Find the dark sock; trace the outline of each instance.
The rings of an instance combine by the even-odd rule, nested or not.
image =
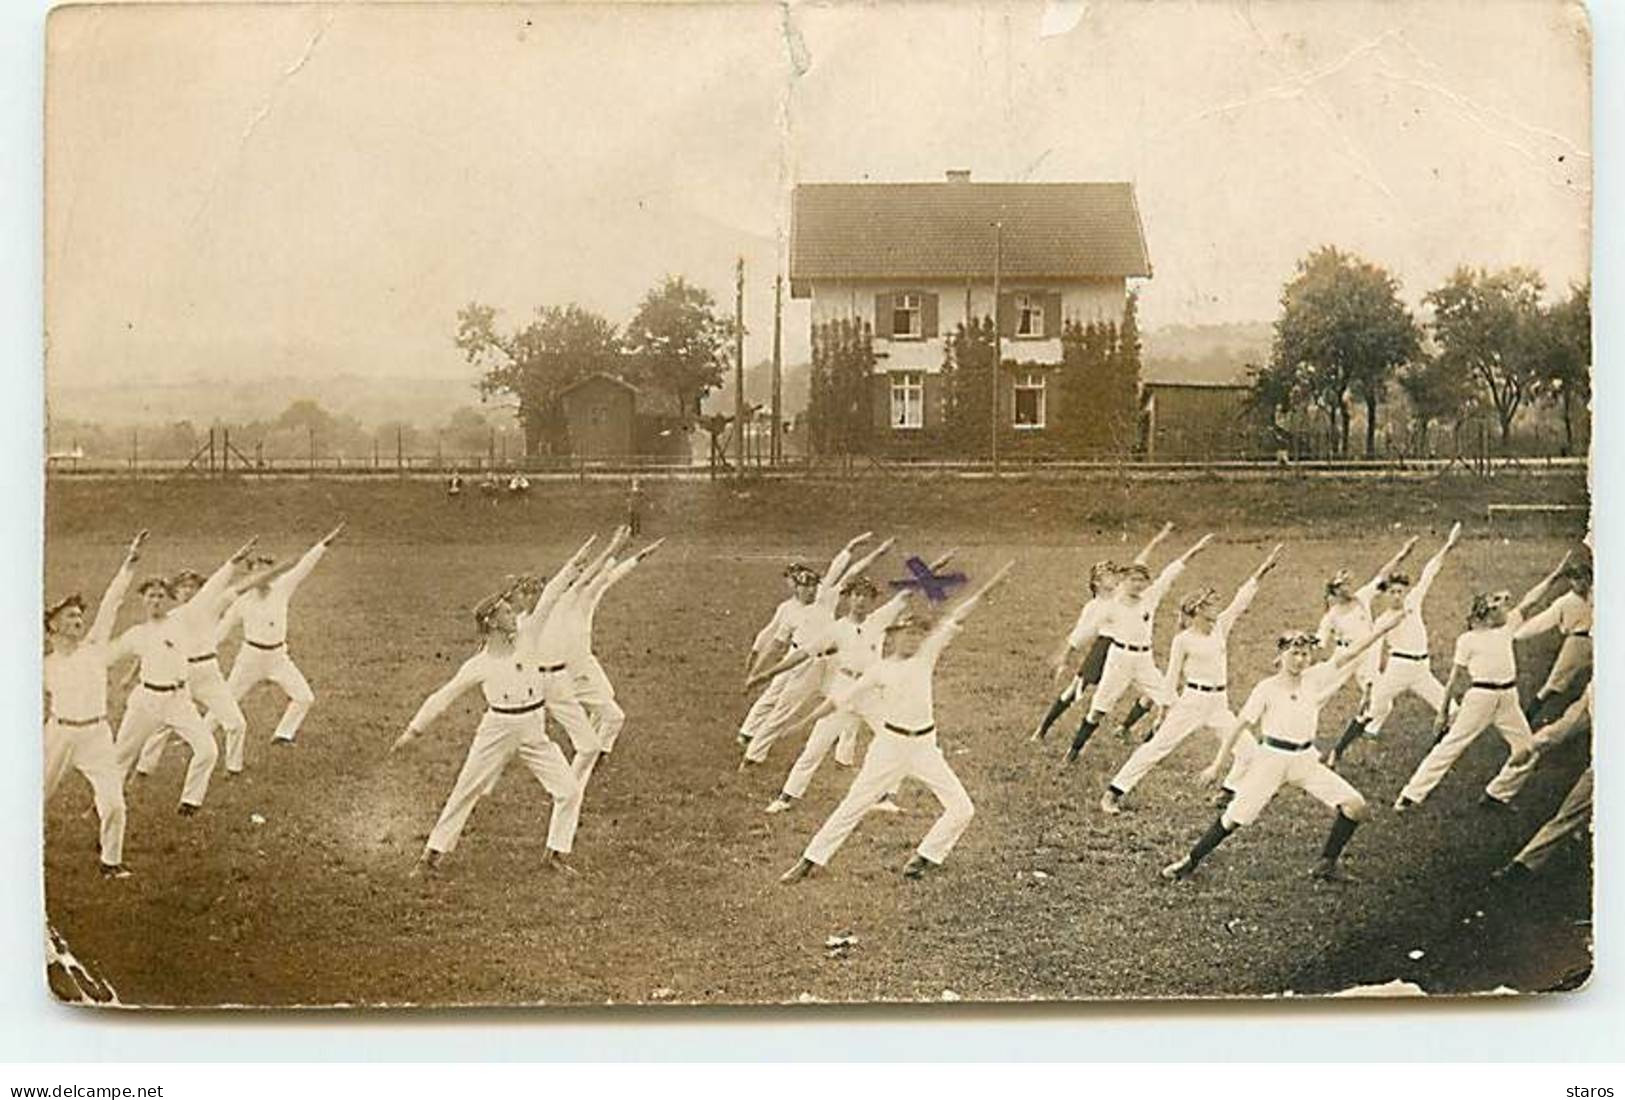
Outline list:
[[[1046,736],[1053,724],[1070,708],[1072,701],[1063,693],[1054,700],[1039,726],[1038,735],[1041,739]]]
[[[1193,868],[1230,835],[1232,830],[1226,827],[1221,813],[1192,849],[1188,857],[1190,867]]]
[[[1345,750],[1361,736],[1365,729],[1365,720],[1357,717],[1349,722],[1335,746],[1334,751],[1340,758]]]
[[[1323,859],[1336,860],[1340,855],[1360,823],[1348,817],[1339,809],[1322,852]]]
[[[1136,700],[1124,722],[1124,730],[1130,730],[1148,713],[1150,708],[1141,700]]]
[[[1524,709],[1526,719],[1531,728],[1537,728],[1538,718],[1544,708],[1547,698],[1538,694]]]
[[[1092,720],[1086,716],[1075,735],[1068,755],[1075,758],[1081,751],[1089,739],[1098,727],[1098,720]]]

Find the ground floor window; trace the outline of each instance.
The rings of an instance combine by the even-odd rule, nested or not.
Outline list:
[[[923,374],[919,372],[902,372],[891,375],[891,411],[890,422],[893,428],[908,429],[918,429],[923,427],[924,414],[924,391]]]
[[[1019,429],[1043,429],[1046,422],[1046,379],[1043,372],[1032,371],[1016,374],[1014,398],[1014,426]]]

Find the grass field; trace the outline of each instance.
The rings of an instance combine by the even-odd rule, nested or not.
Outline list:
[[[1407,533],[1422,533],[1427,554],[1456,517],[1469,534],[1435,587],[1427,610],[1440,675],[1472,589],[1529,586],[1572,544],[1578,529],[1489,531],[1482,520],[1489,500],[1585,502],[1580,480],[1502,478],[1495,482],[1092,485],[936,482],[760,485],[650,484],[646,534],[669,536],[667,548],[610,595],[599,617],[598,650],[630,717],[616,754],[590,785],[570,879],[538,873],[548,801],[516,765],[478,809],[443,877],[423,884],[405,877],[459,768],[478,710],[466,699],[407,758],[386,759],[386,749],[419,703],[473,648],[465,608],[511,571],[552,567],[587,533],[620,521],[623,496],[611,485],[547,485],[523,502],[446,501],[431,484],[53,483],[47,490],[47,591],[100,588],[134,529],[152,528],[147,567],[210,566],[252,531],[278,553],[294,553],[345,516],[351,529],[297,595],[290,647],[319,695],[295,751],[271,753],[265,742],[282,700],[268,687],[249,699],[249,772],[229,784],[217,773],[204,815],[187,821],[173,814],[186,752],[172,747],[158,775],[130,793],[129,880],[105,883],[96,873],[88,790],[70,778],[47,810],[46,897],[51,921],[133,1004],[227,1004],[839,1001],[1204,996],[1321,992],[1403,977],[1432,992],[1555,988],[1589,967],[1590,860],[1578,849],[1538,888],[1506,895],[1485,881],[1555,807],[1582,766],[1582,746],[1569,745],[1530,782],[1516,816],[1485,815],[1473,802],[1505,751],[1493,733],[1480,739],[1422,810],[1399,819],[1386,809],[1428,743],[1427,715],[1415,699],[1402,702],[1380,743],[1366,743],[1344,772],[1380,810],[1349,848],[1360,886],[1315,885],[1303,876],[1323,840],[1328,814],[1298,792],[1284,791],[1256,826],[1227,842],[1188,886],[1163,885],[1156,870],[1188,846],[1213,813],[1191,783],[1212,742],[1195,737],[1138,789],[1133,813],[1107,820],[1094,803],[1130,747],[1102,733],[1072,770],[1058,767],[1065,734],[1038,748],[1025,739],[1048,698],[1044,661],[1075,615],[1088,562],[1135,547],[1165,517],[1180,524],[1170,550],[1212,528],[1220,544],[1197,561],[1158,620],[1157,652],[1165,653],[1178,591],[1206,583],[1231,591],[1274,540],[1288,543],[1287,557],[1232,638],[1233,702],[1265,671],[1276,630],[1317,622],[1320,581],[1338,566],[1374,570]],[[937,689],[941,740],[979,813],[940,876],[910,884],[896,874],[937,810],[923,788],[905,789],[906,816],[867,820],[823,875],[791,889],[777,884],[851,777],[828,762],[794,813],[762,815],[799,748],[787,739],[756,772],[737,774],[732,734],[748,701],[738,688],[744,651],[780,596],[779,570],[792,555],[822,559],[858,529],[896,535],[907,554],[955,547],[972,578],[1013,557],[1017,571],[944,658]],[[1522,649],[1526,687],[1543,675],[1552,645]],[[1354,705],[1348,692],[1327,711],[1322,734],[1335,737]],[[823,947],[834,932],[858,937],[839,958]]]

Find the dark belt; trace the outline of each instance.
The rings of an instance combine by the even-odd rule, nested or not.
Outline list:
[[[889,731],[905,737],[921,737],[933,733],[935,729],[934,724],[917,730],[906,728],[888,722],[884,724],[884,728]]]
[[[1429,655],[1425,653],[1421,654],[1415,654],[1396,651],[1391,651],[1389,656],[1393,658],[1397,658],[1414,661],[1425,662],[1429,660]]]
[[[544,706],[545,700],[538,700],[519,707],[505,707],[492,704],[488,706],[489,710],[495,713],[505,715],[520,715],[534,712]]]
[[[1590,638],[1591,634],[1589,629],[1585,630],[1578,630],[1570,632],[1567,636],[1572,637]]]
[[[553,665],[538,665],[538,673],[549,674],[564,671],[567,667],[566,662]]]
[[[1479,681],[1472,681],[1471,688],[1498,691],[1514,689],[1516,686],[1516,681],[1497,682]]]
[[[80,728],[90,727],[104,723],[108,720],[105,714],[94,718],[81,720],[64,718],[53,714],[52,720],[59,725],[67,727]]]
[[[1110,645],[1132,652],[1148,652],[1152,649],[1150,645],[1133,645],[1114,639],[1110,641]]]
[[[142,681],[142,687],[150,691],[158,693],[167,693],[179,690],[184,685],[176,684],[160,685]]]
[[[1226,685],[1215,686],[1187,681],[1185,685],[1186,689],[1209,693],[1220,693],[1228,690]]]
[[[1280,750],[1290,752],[1298,752],[1313,748],[1313,742],[1297,743],[1266,736],[1262,740],[1264,745]]]
[[[246,644],[257,649],[270,651],[282,648],[286,644],[285,641],[270,644],[258,642],[250,639],[245,639]]]
[[[218,654],[212,652],[205,655],[192,657],[188,658],[188,664],[198,664],[218,659]]]

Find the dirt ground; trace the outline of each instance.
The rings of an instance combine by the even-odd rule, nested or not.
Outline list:
[[[1361,885],[1319,885],[1303,877],[1323,841],[1329,814],[1299,792],[1283,791],[1256,826],[1231,839],[1187,886],[1165,885],[1156,870],[1185,849],[1213,816],[1193,778],[1212,750],[1207,734],[1194,737],[1135,792],[1132,813],[1108,820],[1095,807],[1104,783],[1132,747],[1104,731],[1070,770],[1059,762],[1076,710],[1045,746],[1026,740],[1049,695],[1044,661],[1075,616],[1088,563],[1133,550],[1165,517],[1179,524],[1170,553],[1212,528],[1220,543],[1197,561],[1158,617],[1158,657],[1165,655],[1179,592],[1208,583],[1230,592],[1275,540],[1288,552],[1231,640],[1233,704],[1265,673],[1276,631],[1318,621],[1321,581],[1339,566],[1372,571],[1412,532],[1427,555],[1457,517],[1469,531],[1427,604],[1435,669],[1441,676],[1472,590],[1531,585],[1579,534],[1574,522],[1496,530],[1484,520],[1488,501],[1586,502],[1580,479],[1454,477],[1419,483],[1148,484],[918,481],[755,485],[649,483],[645,536],[668,536],[668,546],[610,595],[598,619],[598,650],[630,717],[616,754],[589,787],[571,879],[539,871],[548,807],[544,792],[515,765],[479,808],[443,876],[426,884],[405,877],[459,768],[479,709],[469,697],[404,759],[385,752],[422,699],[474,648],[465,608],[515,570],[549,570],[582,538],[623,518],[624,491],[615,485],[543,485],[521,501],[447,500],[432,483],[53,482],[47,492],[47,593],[79,588],[95,599],[134,529],[153,529],[145,569],[211,566],[252,531],[277,553],[296,553],[343,516],[352,527],[295,598],[290,649],[319,696],[294,750],[272,752],[266,741],[282,700],[267,686],[250,698],[248,773],[229,783],[217,772],[204,814],[185,820],[173,813],[186,750],[172,746],[157,776],[131,788],[127,881],[98,877],[88,788],[70,777],[46,811],[46,888],[50,920],[129,1004],[224,1005],[968,1000],[1313,994],[1402,978],[1433,992],[1571,987],[1590,967],[1589,845],[1577,845],[1537,887],[1492,889],[1487,878],[1555,808],[1583,765],[1584,745],[1570,745],[1540,770],[1512,815],[1487,814],[1474,801],[1506,751],[1493,733],[1480,738],[1422,810],[1399,818],[1386,809],[1430,740],[1423,705],[1404,700],[1380,741],[1364,743],[1344,773],[1379,809],[1348,850]],[[763,815],[799,745],[786,739],[757,771],[737,773],[733,732],[747,705],[739,675],[750,639],[781,596],[780,569],[794,556],[824,561],[853,532],[898,534],[903,554],[955,548],[972,579],[1013,558],[1017,570],[944,657],[937,690],[940,738],[978,813],[941,875],[911,884],[897,873],[937,811],[924,788],[905,788],[906,815],[869,817],[823,875],[791,888],[776,883],[843,792],[851,773],[827,763],[793,813]],[[1526,691],[1543,676],[1554,647],[1546,641],[1519,650]],[[1355,704],[1349,690],[1326,711],[1322,735],[1335,738]],[[903,575],[896,555],[877,567],[880,578]],[[833,934],[857,937],[843,952],[825,950]]]

